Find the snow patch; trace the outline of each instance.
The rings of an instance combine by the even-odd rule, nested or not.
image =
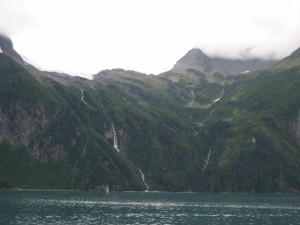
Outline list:
[[[221,98],[218,98],[214,100],[214,103],[218,102]]]
[[[3,53],[1,47],[0,48],[0,53]]]
[[[243,71],[245,72],[241,72],[241,74],[246,74],[251,72],[249,71]]]

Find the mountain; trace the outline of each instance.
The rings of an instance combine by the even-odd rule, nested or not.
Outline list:
[[[0,85],[1,95],[0,116],[1,120],[0,129],[1,151],[2,155],[1,162],[0,181],[14,187],[56,188],[95,189],[108,185],[113,190],[145,190],[146,186],[142,178],[143,173],[151,190],[193,190],[193,184],[192,179],[198,171],[199,161],[202,161],[201,150],[196,149],[202,144],[196,138],[194,129],[196,125],[184,118],[188,115],[198,115],[199,113],[185,108],[183,99],[176,99],[166,87],[153,78],[153,85],[149,84],[146,75],[137,74],[137,78],[141,80],[146,79],[148,83],[129,82],[121,86],[114,82],[105,82],[97,78],[93,81],[61,74],[39,71],[43,74],[43,79],[37,79],[20,63],[13,60],[5,54],[0,54]],[[156,86],[155,92],[151,89]],[[124,91],[127,84],[128,90]],[[200,113],[198,117],[204,116]]]
[[[240,78],[235,81],[225,93],[221,100],[215,106],[213,111],[205,124],[206,128],[212,131],[207,138],[212,138],[211,155],[212,160],[199,184],[202,190],[212,189],[214,192],[216,189],[222,191],[263,192],[292,191],[299,190],[300,181],[299,172],[300,158],[299,137],[300,105],[300,71],[297,67],[279,72],[264,72],[255,77]]]
[[[300,63],[300,48],[299,48],[295,51],[289,56],[285,58],[281,61],[275,66],[275,69],[282,70],[286,70],[284,69],[295,67],[299,67]]]
[[[130,190],[191,191],[208,192],[296,192],[300,190],[300,91],[300,70],[296,62],[298,50],[289,57],[277,63],[275,67],[265,68],[263,72],[236,75],[232,71],[251,70],[227,59],[222,59],[224,63],[222,68],[232,68],[231,75],[218,73],[211,74],[202,70],[204,64],[216,68],[218,60],[207,57],[199,50],[191,50],[190,56],[200,56],[193,59],[184,57],[180,60],[183,69],[173,69],[157,76],[119,69],[99,71],[92,80],[60,73],[43,71],[26,64],[9,54],[3,45],[12,42],[6,38],[0,44],[2,51],[0,55],[0,187],[42,188],[56,188],[98,190],[112,189],[117,191]],[[252,67],[252,71],[264,63],[260,60]],[[10,51],[14,51],[11,43]]]
[[[28,63],[24,61],[22,57],[16,52],[13,46],[13,43],[10,38],[7,37],[0,34],[0,48],[3,54],[7,55],[20,65],[26,70],[33,76],[38,80],[42,80],[47,76],[43,72],[39,70],[35,67]]]
[[[176,63],[172,69],[171,72],[184,73],[188,69],[194,69],[199,71],[207,75],[211,76],[216,73],[220,73],[226,76],[231,75],[235,75],[240,74],[244,72],[254,72],[259,71],[270,68],[275,65],[279,61],[275,60],[265,60],[256,58],[252,59],[247,59],[243,60],[237,59],[230,59],[214,57],[209,57],[199,49],[194,48],[190,51],[178,61]]]
[[[0,44],[1,52],[9,56],[15,60],[20,63],[24,63],[24,62],[21,56],[14,50],[13,45],[13,44],[10,38],[7,37],[0,34]]]

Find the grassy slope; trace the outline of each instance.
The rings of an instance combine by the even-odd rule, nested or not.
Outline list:
[[[237,80],[228,91],[222,100],[217,104],[209,122],[211,125],[206,128],[210,131],[211,145],[213,153],[211,165],[201,179],[200,190],[227,191],[249,191],[262,192],[289,191],[291,187],[300,190],[300,177],[299,173],[300,157],[300,149],[295,140],[292,125],[297,119],[298,113],[300,106],[300,74],[299,69],[293,68],[279,72],[265,72],[258,76],[253,78],[246,78]]]

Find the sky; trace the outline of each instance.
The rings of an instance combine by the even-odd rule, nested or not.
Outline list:
[[[12,39],[15,49],[27,60],[42,69],[58,71],[89,77],[105,69],[122,68],[128,70],[134,70],[149,74],[157,74],[170,70],[177,61],[192,48],[199,48],[209,55],[230,58],[251,58],[256,57],[280,59],[288,55],[300,46],[300,0],[150,0],[0,0],[0,33],[4,34]]]

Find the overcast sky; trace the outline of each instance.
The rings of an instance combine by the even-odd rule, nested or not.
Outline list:
[[[257,57],[266,57],[281,58],[287,55],[300,46],[300,0],[294,0],[133,0],[0,0],[0,33],[4,33],[12,38],[15,48],[21,55],[25,56],[40,67],[46,70],[55,70],[75,73],[79,72],[93,74],[105,69],[120,68],[135,70],[140,72],[157,74],[168,70],[190,49],[196,47],[201,49],[208,54],[234,58]]]

